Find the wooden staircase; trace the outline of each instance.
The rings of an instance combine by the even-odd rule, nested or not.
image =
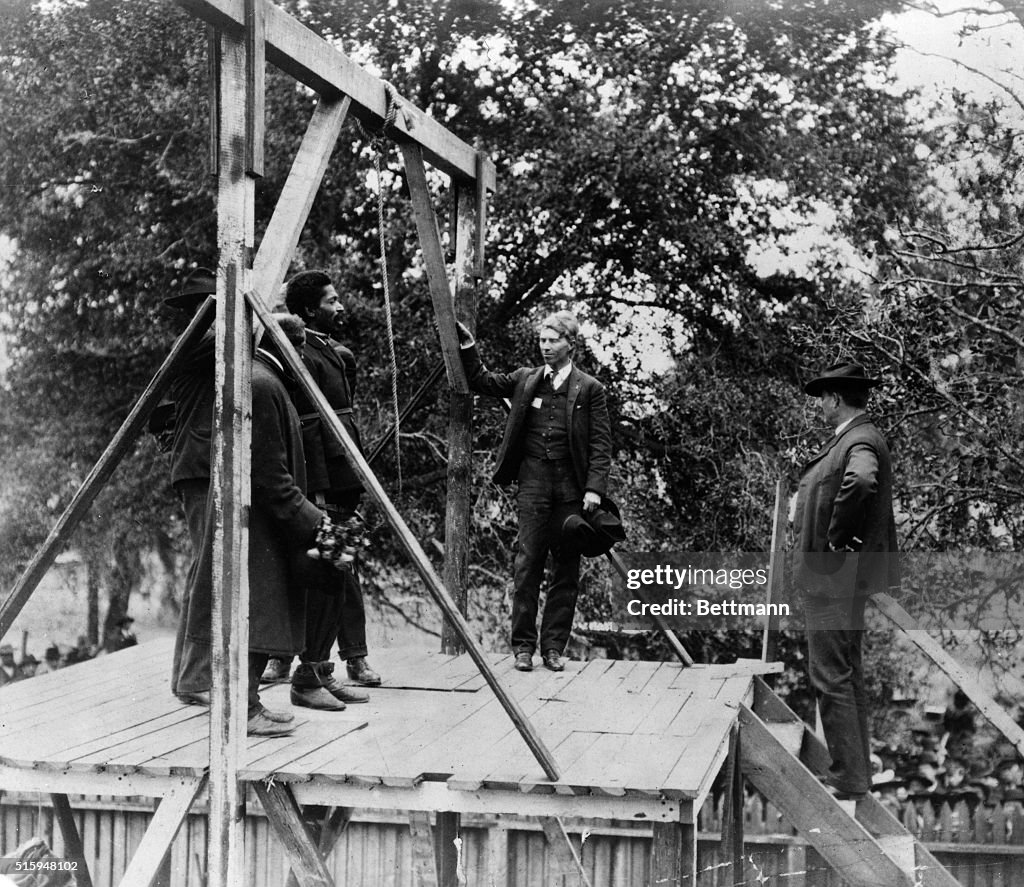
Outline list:
[[[831,760],[825,746],[802,720],[758,677],[754,678],[753,705],[740,707],[740,767],[752,784],[775,804],[797,831],[852,887],[961,887],[960,883],[872,796],[856,802],[837,801],[825,788],[816,774],[825,773]]]

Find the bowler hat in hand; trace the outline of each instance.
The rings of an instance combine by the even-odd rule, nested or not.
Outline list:
[[[184,282],[180,293],[167,296],[163,300],[165,304],[175,308],[188,309],[194,308],[203,302],[207,296],[216,294],[216,277],[214,272],[204,267],[198,267],[188,274]]]
[[[881,380],[868,377],[863,366],[852,363],[841,363],[833,366],[817,377],[805,384],[804,389],[807,394],[813,396],[819,396],[824,389],[847,388],[873,388],[883,384]]]
[[[561,532],[563,544],[586,557],[597,557],[607,553],[617,543],[625,540],[625,533],[618,507],[614,502],[603,496],[600,504],[594,511],[582,514],[570,514],[563,522]]]

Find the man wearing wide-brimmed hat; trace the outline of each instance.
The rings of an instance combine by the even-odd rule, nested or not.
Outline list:
[[[897,548],[892,501],[892,466],[887,442],[865,411],[871,389],[881,384],[856,363],[837,364],[806,384],[806,394],[820,399],[824,420],[836,430],[829,440],[804,467],[798,490],[794,526],[796,543],[793,561],[794,586],[801,595],[807,626],[809,676],[818,701],[821,722],[833,764],[824,779],[838,797],[856,798],[870,791],[871,774],[867,703],[862,658],[864,614],[867,598],[899,584]]]

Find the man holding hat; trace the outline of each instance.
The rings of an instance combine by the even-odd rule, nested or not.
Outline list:
[[[470,389],[477,393],[512,399],[494,478],[500,485],[518,481],[519,532],[515,557],[511,641],[517,671],[532,670],[532,657],[538,643],[537,621],[540,586],[549,550],[554,562],[539,637],[544,666],[553,671],[563,671],[562,653],[570,635],[579,588],[580,548],[565,543],[559,532],[569,514],[593,513],[603,504],[611,463],[611,428],[604,386],[594,378],[580,371],[572,362],[579,333],[579,322],[569,311],[549,314],[539,325],[539,346],[544,363],[537,367],[521,367],[508,374],[489,371],[483,366],[470,331],[460,323],[457,328]]]
[[[833,764],[824,779],[838,798],[859,798],[871,789],[871,774],[867,703],[862,658],[864,615],[867,598],[899,584],[896,535],[892,503],[893,480],[890,454],[885,439],[865,411],[870,389],[881,384],[880,380],[868,378],[862,366],[846,362],[831,368],[805,385],[805,393],[820,399],[824,419],[836,431],[805,466],[798,487],[795,518],[794,586],[801,595],[806,619],[809,676],[818,702],[822,726]]]

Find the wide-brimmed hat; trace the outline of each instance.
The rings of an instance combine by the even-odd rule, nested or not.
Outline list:
[[[216,274],[206,267],[198,267],[189,273],[184,282],[180,293],[169,295],[164,298],[164,303],[172,307],[184,309],[194,308],[204,301],[207,296],[216,294]]]
[[[804,389],[808,395],[819,396],[825,388],[873,388],[883,384],[882,380],[868,377],[863,366],[853,363],[839,363],[825,370],[822,374],[805,384]]]
[[[574,513],[565,518],[561,530],[563,543],[585,557],[597,557],[607,553],[617,543],[625,540],[625,532],[618,507],[614,502],[603,496],[600,505],[593,511],[582,515]]]

